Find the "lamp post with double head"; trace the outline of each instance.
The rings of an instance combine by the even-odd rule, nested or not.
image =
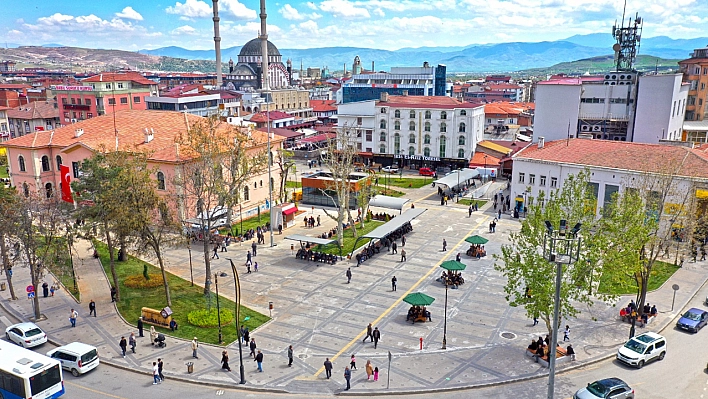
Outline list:
[[[445,284],[445,295],[444,316],[444,328],[443,335],[442,348],[440,348],[446,350],[446,332],[447,316],[448,294],[448,288],[447,279],[444,280]]]
[[[236,268],[232,260],[233,259],[228,259],[231,266],[234,279],[235,297],[235,325],[237,333],[238,346],[239,350],[240,374],[240,384],[246,384],[245,375],[243,361],[242,342],[241,329],[239,328],[240,316],[240,305],[241,301],[240,284],[239,276]]]
[[[560,312],[560,294],[562,281],[563,265],[568,266],[578,261],[580,254],[581,239],[578,234],[581,228],[582,224],[578,222],[569,232],[567,221],[562,219],[558,230],[554,230],[553,224],[549,221],[545,221],[547,231],[544,237],[544,245],[543,250],[544,258],[556,266],[554,305],[553,318],[551,322],[552,328],[552,336],[551,340],[552,348],[549,348],[549,364],[548,399],[554,399],[554,391],[555,369]]]
[[[223,343],[222,327],[221,323],[220,314],[220,303],[219,299],[218,282],[218,274],[214,272],[214,280],[216,295],[217,312],[218,332],[218,340],[219,344]]]

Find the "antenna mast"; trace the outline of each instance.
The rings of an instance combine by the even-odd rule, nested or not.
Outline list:
[[[643,19],[636,14],[634,20],[629,18],[627,27],[625,26],[626,0],[625,0],[622,19],[619,26],[615,23],[612,29],[612,34],[616,42],[613,46],[615,53],[615,65],[616,71],[635,71],[634,66],[638,50],[639,50],[641,37]]]

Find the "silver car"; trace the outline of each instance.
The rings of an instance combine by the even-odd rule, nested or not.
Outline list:
[[[573,396],[574,399],[621,399],[634,398],[634,390],[630,387],[622,380],[618,378],[607,378],[590,383],[587,387],[579,390]]]

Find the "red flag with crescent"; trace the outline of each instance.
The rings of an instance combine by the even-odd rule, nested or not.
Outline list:
[[[60,169],[61,175],[61,199],[66,202],[73,203],[73,199],[71,191],[70,182],[70,168],[65,165],[61,165]]]

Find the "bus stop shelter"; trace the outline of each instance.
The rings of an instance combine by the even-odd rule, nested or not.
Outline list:
[[[381,195],[375,195],[369,202],[369,206],[384,208],[389,209],[399,210],[399,214],[401,213],[406,203],[410,202],[410,200],[405,198],[398,198],[389,196]]]
[[[357,247],[358,241],[363,238],[367,238],[371,239],[371,242],[378,239],[382,239],[386,237],[414,219],[423,213],[428,209],[413,208],[392,219],[383,225],[362,236],[357,238],[353,247],[352,253],[349,255],[353,255],[354,251]]]

